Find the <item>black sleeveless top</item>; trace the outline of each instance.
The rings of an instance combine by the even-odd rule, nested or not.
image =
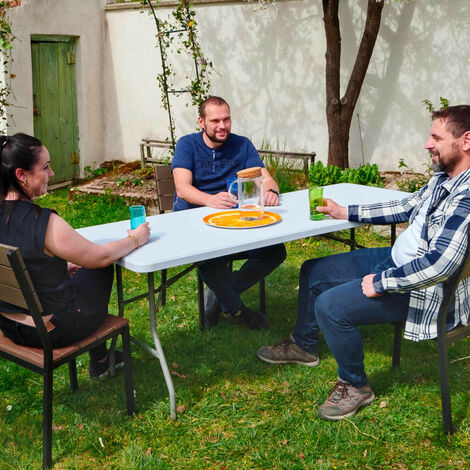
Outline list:
[[[76,297],[75,290],[70,280],[67,267],[67,262],[57,257],[45,254],[44,249],[45,236],[50,216],[53,211],[50,209],[42,208],[30,202],[21,201],[5,201],[0,206],[0,243],[19,247],[43,308],[43,314],[59,314],[62,310],[71,308]],[[7,312],[17,312],[21,309],[0,301],[0,310]]]

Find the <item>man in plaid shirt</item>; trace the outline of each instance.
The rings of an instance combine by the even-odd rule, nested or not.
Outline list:
[[[323,419],[336,420],[352,416],[375,399],[364,370],[364,356],[362,339],[358,326],[406,321],[405,338],[417,341],[437,337],[437,316],[443,297],[442,283],[453,275],[464,260],[470,219],[470,106],[460,105],[434,112],[430,135],[424,147],[430,152],[435,173],[426,186],[403,200],[393,202],[343,207],[330,200],[326,200],[326,206],[317,209],[336,218],[375,224],[390,224],[409,222],[408,228],[400,235],[392,248],[367,249],[306,261],[302,266],[300,274],[297,319],[293,334],[286,340],[273,346],[260,347],[258,357],[267,363],[299,363],[312,367],[320,364],[317,352],[318,333],[320,329],[338,364],[338,380],[329,397],[319,408],[318,413]],[[469,284],[467,278],[459,284],[455,295],[453,315],[448,320],[448,329],[468,324],[470,306]]]

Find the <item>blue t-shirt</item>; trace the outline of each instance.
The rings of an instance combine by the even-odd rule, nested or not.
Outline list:
[[[172,162],[172,170],[176,168],[184,168],[192,171],[192,185],[197,189],[206,193],[213,194],[227,190],[226,180],[230,177],[237,177],[236,173],[243,169],[257,166],[265,167],[254,146],[248,138],[231,133],[229,137],[221,147],[214,149],[209,148],[205,143],[201,132],[184,136],[178,140]],[[173,210],[177,211],[192,208],[197,206],[189,203],[175,195]]]

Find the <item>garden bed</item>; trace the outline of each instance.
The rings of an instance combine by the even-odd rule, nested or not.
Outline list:
[[[86,193],[87,194],[102,195],[108,193],[122,197],[133,204],[140,204],[145,205],[149,215],[156,214],[158,210],[156,196],[155,182],[152,168],[141,169],[140,162],[124,163],[117,161],[103,163],[100,167],[106,169],[107,173],[98,176],[94,176],[93,179],[85,181],[76,186],[72,187],[69,194],[69,198],[72,198],[74,194]],[[386,172],[380,172],[386,188],[398,190],[397,182],[404,181],[416,177],[416,175],[410,175],[397,171],[390,171]],[[304,180],[301,177],[299,181]]]

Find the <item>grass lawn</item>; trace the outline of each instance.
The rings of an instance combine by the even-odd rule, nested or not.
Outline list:
[[[291,332],[295,322],[299,267],[304,260],[346,250],[340,243],[319,239],[305,239],[287,244],[288,257],[285,263],[267,278],[267,308],[270,327],[267,331],[250,331],[224,316],[214,330],[201,333],[198,327],[196,277],[194,271],[169,289],[167,305],[158,315],[160,337],[174,382],[179,410],[177,421],[170,420],[168,394],[159,364],[143,350],[133,344],[133,357],[137,415],[131,418],[126,416],[123,373],[113,379],[91,380],[88,376],[88,356],[82,356],[78,363],[79,387],[76,393],[70,393],[67,366],[55,372],[53,459],[57,469],[397,469],[470,469],[470,377],[469,340],[462,341],[450,349],[452,398],[454,420],[460,431],[448,438],[442,431],[436,343],[432,341],[417,343],[403,342],[401,366],[393,371],[391,367],[393,328],[387,325],[363,328],[366,363],[369,379],[377,397],[374,403],[349,420],[333,423],[317,418],[317,409],[327,396],[336,379],[336,364],[324,342],[320,342],[320,367],[309,368],[298,365],[270,366],[256,359],[258,346],[280,341]],[[0,359],[0,469],[40,468],[42,437],[42,382],[40,376]],[[121,200],[82,198],[72,205],[67,204],[67,190],[58,190],[40,200],[41,205],[55,208],[76,227],[127,218],[129,210]],[[133,335],[151,341],[146,300],[126,307]],[[134,294],[145,289],[146,276],[124,271],[125,294]],[[359,243],[369,246],[386,246],[390,241],[362,227],[357,234]],[[247,304],[255,309],[258,301],[257,287],[243,294]],[[110,312],[117,313],[116,296],[114,292]]]

